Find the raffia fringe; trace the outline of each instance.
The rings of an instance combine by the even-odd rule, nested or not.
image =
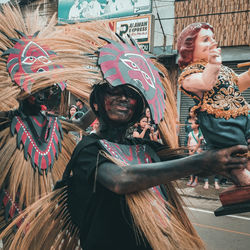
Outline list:
[[[5,238],[5,246],[7,246],[9,250],[22,249],[28,250],[37,249],[80,249],[79,242],[79,231],[77,227],[72,224],[67,207],[67,188],[62,188],[52,192],[36,202],[29,207],[17,218],[8,226],[0,236]],[[12,234],[12,227],[20,220],[21,216],[26,219],[21,225],[14,238]]]
[[[51,191],[56,181],[60,180],[64,171],[65,167],[69,160],[71,156],[73,150],[75,146],[75,142],[73,140],[69,135],[65,133],[62,142],[62,150],[59,154],[58,159],[54,163],[52,170],[48,170],[47,175],[44,170],[42,176],[38,170],[34,170],[29,159],[24,159],[23,145],[21,144],[19,149],[17,148],[16,141],[17,140],[16,135],[12,136],[8,127],[0,132],[0,140],[1,138],[0,147],[0,187],[4,186],[10,195],[12,200],[15,200],[16,193],[19,192],[19,207],[28,206],[45,194]],[[11,185],[6,185],[7,183],[11,183]]]
[[[38,8],[34,11],[26,11],[26,17],[22,14],[20,9],[18,5],[14,8],[12,4],[1,4],[0,23],[0,51],[3,51],[4,51],[14,46],[14,42],[9,39],[12,38],[20,38],[20,37],[15,30],[20,31],[27,35],[33,35],[36,31],[41,31],[38,36],[44,38],[49,36],[53,33],[52,31],[55,26],[56,22],[56,15],[53,16],[49,22],[45,19],[41,20],[39,17],[39,12]],[[21,89],[13,82],[7,70],[7,56],[4,57],[0,57],[0,109],[2,111],[7,111],[13,109],[18,109],[18,104],[19,94],[21,93]],[[45,84],[42,88],[48,87]],[[2,52],[0,54],[1,56]]]

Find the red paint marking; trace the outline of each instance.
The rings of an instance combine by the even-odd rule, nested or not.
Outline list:
[[[26,140],[28,136],[26,136],[28,135],[24,132],[22,136],[22,141],[24,146],[26,141]]]
[[[44,119],[43,123],[41,123],[34,117],[32,117],[35,122],[39,127],[43,127],[46,123],[46,119]]]
[[[41,169],[45,170],[46,168],[47,170],[47,166],[45,157],[43,155],[41,162]]]
[[[34,161],[38,167],[38,163],[39,153],[37,151],[35,152]]]

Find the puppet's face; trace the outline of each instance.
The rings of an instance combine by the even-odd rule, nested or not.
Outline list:
[[[53,56],[54,52],[47,50],[38,44],[33,41],[29,39],[21,38],[10,51],[7,63],[7,67],[10,74],[15,83],[19,85],[24,91],[29,92],[31,91],[32,85],[35,81],[31,78],[30,74],[34,73],[39,72],[49,71],[51,67],[55,66],[49,66],[50,62],[50,57]]]
[[[209,50],[210,45],[214,42],[215,42],[214,37],[214,33],[209,29],[201,29],[199,32],[197,37],[195,41],[195,46],[193,54],[193,61],[197,61],[202,60],[200,59],[208,60]]]

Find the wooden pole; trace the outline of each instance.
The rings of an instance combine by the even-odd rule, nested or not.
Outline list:
[[[238,68],[248,66],[250,66],[250,62],[247,62],[238,64],[237,65]]]

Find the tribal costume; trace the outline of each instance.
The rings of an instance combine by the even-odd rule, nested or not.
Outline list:
[[[203,72],[207,63],[203,61],[204,62],[199,62],[193,63],[184,68],[179,78],[180,88],[183,92],[192,98],[197,103],[192,109],[197,112],[197,115],[202,132],[208,145],[213,148],[218,148],[229,147],[235,145],[247,145],[247,140],[250,136],[250,124],[248,112],[248,104],[240,92],[237,83],[237,76],[234,71],[227,67],[222,65],[218,76],[218,80],[213,89],[204,93],[202,99],[191,92],[187,91],[181,86],[184,79],[189,75]]]
[[[128,164],[158,162],[159,158],[164,159],[167,153],[178,147],[175,121],[177,116],[175,100],[167,74],[166,70],[148,54],[144,53],[138,46],[133,39],[126,40],[112,33],[102,22],[94,23],[87,23],[84,30],[76,30],[75,37],[72,41],[75,47],[79,44],[79,54],[73,56],[80,62],[81,68],[71,64],[69,68],[53,70],[51,74],[61,75],[69,70],[72,74],[67,76],[69,87],[77,92],[79,96],[90,98],[90,104],[95,113],[102,112],[103,107],[98,105],[98,112],[92,107],[95,101],[102,102],[100,97],[104,94],[100,89],[106,84],[113,87],[124,85],[138,96],[140,103],[134,113],[132,120],[133,124],[139,117],[147,101],[151,111],[154,122],[159,125],[165,147],[157,143],[145,144],[144,140],[126,140],[124,144],[118,143],[101,138],[94,134],[86,137],[78,144],[65,171],[63,180],[56,185],[56,190],[27,208],[22,215],[25,219],[11,243],[10,249],[51,249],[75,249],[79,244],[86,249],[103,249],[106,245],[110,249],[203,249],[203,244],[188,219],[182,207],[181,199],[170,182],[163,186],[125,195],[117,195],[107,190],[96,181],[98,167],[102,162],[111,161],[121,167]],[[21,217],[20,215],[5,231],[5,235]],[[92,84],[94,89],[89,97]],[[79,91],[75,88],[78,83]]]
[[[41,72],[47,72],[55,68],[60,68],[60,65],[50,65],[51,58],[56,54],[45,45],[46,39],[52,34],[55,24],[54,16],[47,25],[41,23],[37,10],[25,20],[19,9],[9,5],[2,5],[2,12],[0,15],[0,48],[1,52],[0,63],[0,74],[1,78],[0,85],[0,108],[1,112],[0,135],[0,199],[1,207],[0,226],[4,227],[27,206],[31,205],[35,201],[52,190],[54,184],[62,177],[65,167],[71,156],[75,143],[68,134],[68,131],[74,129],[73,125],[62,122],[54,115],[47,114],[47,112],[60,105],[61,93],[65,89],[66,85],[64,81],[44,81],[32,77]],[[20,227],[20,222],[15,225]]]

